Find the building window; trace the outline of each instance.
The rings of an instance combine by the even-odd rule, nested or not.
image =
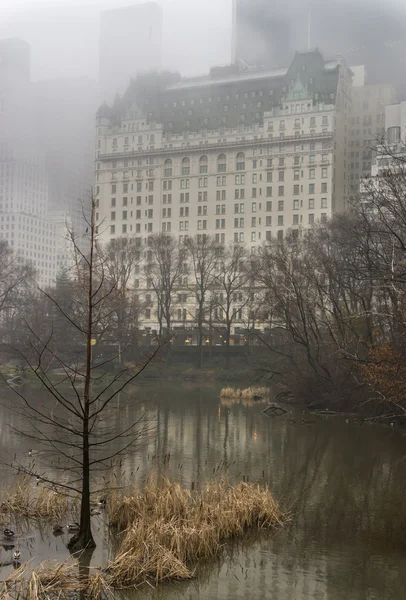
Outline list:
[[[315,170],[316,169],[312,168],[310,169],[309,170],[309,179],[314,179],[315,177]]]
[[[327,167],[323,167],[322,170],[322,178],[327,178],[328,176],[328,171]]]
[[[278,195],[280,196],[284,196],[284,186],[279,186],[278,191]]]
[[[110,219],[113,221],[115,220],[116,216],[116,214],[114,210],[113,212],[112,210]]]
[[[293,225],[298,225],[299,223],[299,215],[295,214],[293,216]]]
[[[166,159],[164,165],[164,176],[167,177],[171,177],[172,175],[172,160],[170,159]]]
[[[327,223],[327,214],[325,213],[321,213],[321,223],[323,223],[323,224]]]
[[[314,209],[315,202],[314,199],[309,199],[309,204],[308,208],[310,209]]]
[[[127,233],[127,224],[123,224],[122,227],[122,232],[123,234]]]
[[[309,184],[309,194],[314,194],[315,192],[315,184]]]
[[[217,163],[217,171],[218,173],[225,172],[226,170],[226,155],[224,154],[222,154],[218,156]]]
[[[201,156],[199,162],[199,172],[200,174],[204,174],[208,173],[208,160],[207,156]]]
[[[313,215],[312,213],[308,215],[308,223],[310,224],[314,224],[314,213]]]
[[[236,170],[239,171],[244,171],[245,169],[245,154],[242,152],[241,152],[237,154],[236,161]]]
[[[190,162],[189,158],[185,157],[184,159],[183,157],[181,171],[182,176],[189,175],[190,175]]]
[[[321,198],[321,208],[327,208],[327,198]]]
[[[285,201],[281,200],[279,201],[278,202],[278,211],[283,211],[284,209],[284,202]]]
[[[116,198],[111,198],[111,207],[116,207]]]
[[[323,182],[321,185],[321,193],[327,193],[327,182]]]
[[[294,192],[293,190],[294,195],[298,195],[300,190],[300,186],[298,185],[294,185]]]
[[[272,201],[267,201],[266,204],[266,211],[268,212],[272,211]]]
[[[278,226],[283,226],[284,224],[284,219],[283,215],[279,215],[278,218]]]
[[[111,225],[110,228],[110,234],[115,234],[115,225]]]

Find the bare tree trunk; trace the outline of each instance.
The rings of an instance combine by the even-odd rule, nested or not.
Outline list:
[[[77,551],[96,546],[91,529],[90,500],[90,460],[89,437],[89,415],[91,396],[92,356],[93,318],[93,309],[94,305],[93,290],[93,278],[95,241],[94,237],[95,231],[95,219],[94,210],[92,210],[91,221],[91,229],[89,265],[89,279],[87,299],[87,305],[88,313],[86,337],[86,366],[83,405],[82,464],[82,487],[81,500],[80,523],[79,532],[70,540],[68,545],[69,549]]]
[[[203,308],[201,305],[199,308],[198,326],[199,334],[199,368],[201,369],[203,366]]]

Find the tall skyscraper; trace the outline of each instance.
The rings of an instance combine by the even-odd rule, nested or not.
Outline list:
[[[94,134],[94,119],[98,102],[98,87],[96,82],[86,77],[79,77],[36,82],[32,84],[32,98],[35,111],[35,123],[38,146],[42,148],[49,182],[49,207],[51,211],[62,211],[67,215],[76,232],[83,231],[83,208],[90,194],[93,180]]]
[[[406,88],[403,61],[406,44],[406,11],[401,4],[369,2],[355,2],[351,0],[288,0],[281,2],[266,0],[233,0],[233,60],[241,60],[251,65],[275,68],[288,64],[292,51],[318,47],[328,59],[343,54],[348,64],[365,65],[368,73],[369,83],[373,85],[390,82],[394,85],[399,97],[406,98]]]
[[[162,28],[162,9],[155,1],[122,8],[103,11],[101,15],[100,45],[99,58],[99,79],[103,101],[111,101],[117,93],[121,94],[126,90],[131,79],[136,77],[137,73],[153,70],[159,70],[161,66]]]
[[[275,4],[265,0],[233,0],[233,61],[241,60],[250,65],[261,66],[268,68],[275,68],[282,67],[289,63],[293,53],[291,47],[291,34],[287,17],[275,9]]]

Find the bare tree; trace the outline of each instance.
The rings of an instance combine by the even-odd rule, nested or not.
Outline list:
[[[230,365],[230,343],[232,327],[235,322],[242,322],[243,318],[242,314],[250,299],[250,294],[249,285],[251,280],[248,262],[248,255],[245,247],[239,244],[237,245],[231,244],[227,247],[222,249],[221,254],[218,259],[215,281],[214,301],[215,305],[214,312],[215,312],[214,319],[216,323],[224,326],[226,350],[227,350],[226,361],[227,369]]]
[[[35,293],[35,272],[31,264],[25,261],[16,255],[5,240],[0,240],[0,329],[2,333],[4,341],[10,341],[15,336],[21,322],[22,315],[29,304],[29,301]]]
[[[177,289],[182,285],[182,279],[187,277],[186,251],[184,246],[178,243],[173,237],[160,233],[150,237],[148,245],[146,271],[147,287],[153,290],[157,299],[157,315],[159,326],[159,339],[171,335],[173,311],[173,306]]]
[[[119,361],[121,364],[121,349],[133,340],[138,333],[139,327],[139,317],[140,307],[135,295],[131,290],[134,278],[139,272],[140,268],[140,250],[136,247],[134,239],[122,237],[113,240],[108,244],[105,253],[107,277],[107,285],[114,285],[115,290],[111,298],[111,315],[114,321],[113,328],[118,347]]]
[[[220,254],[220,248],[213,238],[204,235],[194,238],[188,238],[185,244],[187,254],[190,264],[191,277],[188,283],[188,289],[193,293],[196,303],[196,318],[198,329],[199,363],[201,369],[203,365],[203,344],[205,336],[205,326],[209,311],[208,298],[214,287],[216,270]]]
[[[105,493],[106,485],[101,480],[109,471],[116,460],[129,451],[134,451],[146,429],[142,414],[124,423],[117,421],[120,411],[115,402],[119,395],[131,402],[131,385],[147,365],[153,356],[144,357],[140,363],[131,367],[123,367],[113,375],[106,373],[107,366],[117,359],[117,352],[110,358],[94,355],[94,344],[100,332],[105,331],[105,321],[110,318],[111,309],[110,300],[122,283],[122,279],[113,277],[105,254],[100,246],[95,221],[96,201],[91,200],[90,217],[87,222],[87,244],[79,243],[72,232],[71,237],[75,260],[73,283],[73,302],[68,306],[59,303],[50,290],[42,291],[43,296],[78,333],[82,342],[82,353],[74,365],[68,362],[62,353],[56,351],[53,343],[54,331],[35,330],[30,323],[26,323],[30,336],[30,352],[19,352],[30,373],[38,380],[45,393],[40,403],[22,388],[12,388],[20,403],[13,403],[12,410],[23,414],[26,427],[22,433],[44,450],[43,465],[39,458],[33,466],[19,465],[20,471],[37,476],[43,484],[63,492],[80,495],[80,520],[78,533],[69,541],[69,547],[73,550],[95,547],[91,526],[91,494]]]

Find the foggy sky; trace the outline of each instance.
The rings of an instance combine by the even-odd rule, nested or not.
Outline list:
[[[32,56],[32,76],[34,80],[66,76],[87,75],[97,78],[98,66],[98,47],[100,16],[100,10],[142,3],[141,0],[83,0],[82,6],[78,0],[53,0],[41,3],[36,0],[0,0],[0,37],[21,37],[31,44]],[[163,39],[163,67],[173,70],[178,70],[187,75],[206,72],[212,64],[230,62],[232,6],[232,0],[157,0],[164,10]]]
[[[21,37],[30,43],[32,51],[32,80],[85,75],[97,77],[98,63],[99,13],[101,9],[119,7],[138,3],[137,0],[83,0],[83,7],[78,0],[50,0],[46,3],[35,0],[0,0],[0,37]],[[225,64],[230,61],[231,49],[232,0],[159,0],[164,12],[163,39],[163,67],[180,71],[184,76],[206,72],[214,64]],[[405,29],[398,25],[406,18],[406,0],[311,0],[313,7],[313,18],[315,31],[322,14],[329,10],[332,25],[331,30],[325,31],[315,41],[322,51],[329,38],[337,37],[335,32],[337,28],[341,31],[338,45],[346,46],[356,35],[362,45],[364,39],[381,36],[383,24],[385,38],[399,39],[402,35],[406,38]],[[307,12],[308,0],[265,0],[272,11],[281,16]],[[292,48],[303,47],[303,36],[293,31]],[[351,19],[348,18],[347,6],[351,11]],[[253,8],[257,0],[252,0]]]

